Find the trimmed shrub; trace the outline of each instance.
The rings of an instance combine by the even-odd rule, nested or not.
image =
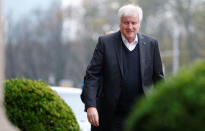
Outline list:
[[[23,131],[78,131],[80,130],[78,124],[70,107],[58,96],[56,92],[49,88],[47,84],[40,81],[34,81],[26,79],[21,78],[19,79],[11,79],[6,81],[5,84],[5,105],[7,114],[11,122]]]
[[[199,62],[191,68],[188,68],[179,73],[176,77],[171,77],[165,83],[160,83],[152,94],[146,98],[142,99],[139,103],[136,104],[133,111],[129,117],[126,126],[127,127],[126,131],[198,131],[205,130],[205,62]]]

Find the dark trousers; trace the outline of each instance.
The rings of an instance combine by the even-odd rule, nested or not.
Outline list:
[[[115,117],[113,123],[112,130],[110,131],[124,131],[125,125],[125,116],[121,115],[115,115]]]
[[[112,127],[97,127],[91,126],[91,131],[124,131],[125,121],[125,117],[121,115],[117,115],[117,113],[114,117],[112,124]]]

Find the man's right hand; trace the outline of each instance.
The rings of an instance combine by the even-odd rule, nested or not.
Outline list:
[[[87,116],[88,120],[92,125],[97,127],[98,125],[99,127],[99,119],[97,109],[94,107],[89,107],[87,110]]]

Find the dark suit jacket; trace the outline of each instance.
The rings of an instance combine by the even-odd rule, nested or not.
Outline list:
[[[124,74],[123,73],[122,44],[124,44],[121,38],[121,31],[112,34],[99,37],[98,42],[96,47],[91,61],[87,68],[85,80],[84,87],[82,95],[82,100],[85,104],[86,109],[89,107],[97,107],[99,115],[100,123],[100,127],[109,127],[112,122],[114,112],[120,95],[121,89],[121,81]],[[145,94],[151,89],[153,84],[160,79],[163,79],[163,75],[162,66],[157,40],[142,34],[138,33],[138,37],[140,56],[140,65],[141,71],[142,87],[145,93]]]

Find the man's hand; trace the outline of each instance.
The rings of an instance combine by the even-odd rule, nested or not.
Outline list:
[[[99,119],[97,109],[94,107],[89,107],[87,110],[87,116],[88,120],[92,125],[97,127],[98,125],[99,127]]]

